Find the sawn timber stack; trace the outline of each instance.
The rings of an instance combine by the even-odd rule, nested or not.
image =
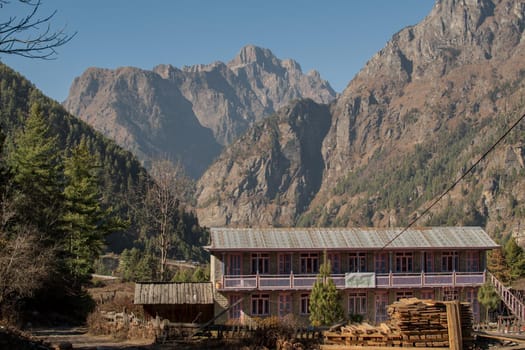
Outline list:
[[[375,327],[365,323],[342,326],[339,331],[325,332],[325,345],[345,345],[352,346],[391,347],[448,348],[458,350],[462,348],[462,343],[472,340],[472,314],[469,303],[461,303],[457,301],[446,301],[422,300],[415,298],[401,300],[390,305],[387,310],[390,320]]]

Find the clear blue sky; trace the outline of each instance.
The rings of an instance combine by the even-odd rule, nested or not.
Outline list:
[[[116,68],[122,66],[133,66],[151,70],[156,64],[171,64],[177,67],[232,59],[245,44],[252,44],[270,49],[278,58],[293,58],[300,64],[304,72],[315,69],[328,81],[336,91],[341,92],[352,78],[376,52],[383,48],[392,35],[406,26],[416,24],[428,14],[435,0],[187,0],[81,0],[44,0],[40,13],[46,15],[58,10],[52,22],[58,29],[66,24],[68,32],[79,32],[70,43],[60,48],[58,58],[52,61],[32,60],[8,55],[0,56],[0,60],[24,75],[47,95],[61,102],[66,98],[72,81],[88,67]],[[0,9],[0,19],[6,20],[6,9]]]

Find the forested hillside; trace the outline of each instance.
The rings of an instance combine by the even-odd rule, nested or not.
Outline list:
[[[22,316],[21,312],[32,308],[46,313],[51,310],[61,313],[72,307],[71,319],[82,318],[90,305],[85,298],[82,287],[88,280],[100,255],[106,251],[119,252],[124,248],[138,247],[140,262],[147,261],[142,277],[151,280],[172,278],[165,270],[166,258],[205,260],[202,247],[207,241],[207,231],[200,226],[194,214],[186,209],[182,192],[174,188],[181,183],[162,184],[152,180],[133,155],[106,139],[86,124],[68,113],[57,103],[44,96],[30,83],[5,65],[0,65],[0,296],[0,317],[5,318]],[[163,214],[164,229],[159,230],[158,204],[150,199],[159,188],[171,196],[170,211]],[[159,245],[160,231],[164,234],[163,239],[169,244]],[[169,174],[172,169],[164,169],[164,173]]]

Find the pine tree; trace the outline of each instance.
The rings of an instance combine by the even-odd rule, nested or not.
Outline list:
[[[13,179],[16,194],[14,199],[18,215],[18,219],[23,224],[31,224],[37,227],[38,231],[46,236],[48,243],[53,244],[59,242],[62,238],[58,229],[60,216],[62,209],[62,196],[61,192],[62,182],[62,165],[57,143],[57,136],[51,136],[48,124],[39,105],[35,103],[31,106],[31,110],[22,130],[15,134],[9,145],[7,159],[8,165],[14,174]]]
[[[523,249],[518,245],[513,237],[510,237],[508,241],[505,245],[505,259],[509,267],[509,272],[511,280],[515,280],[522,277],[525,272],[525,255]]]
[[[478,300],[484,307],[486,311],[486,319],[488,322],[488,315],[490,310],[495,310],[500,302],[500,299],[493,287],[489,282],[487,282],[479,288],[478,293]]]
[[[103,249],[105,236],[124,227],[121,221],[113,218],[111,210],[101,208],[100,200],[101,196],[98,184],[97,170],[98,166],[95,157],[91,155],[84,140],[77,147],[73,148],[71,156],[65,160],[65,168],[64,172],[66,183],[64,190],[65,210],[62,219],[65,236],[65,246],[68,256],[66,261],[68,269],[74,277],[76,282],[83,282],[92,271],[94,263],[99,256]]]
[[[325,256],[323,265],[321,264],[317,278],[315,283],[314,283],[310,297],[310,321],[313,326],[321,326],[330,325],[342,319],[343,317],[343,310],[341,304],[341,296],[336,287],[335,284],[330,276],[331,269],[331,265]]]

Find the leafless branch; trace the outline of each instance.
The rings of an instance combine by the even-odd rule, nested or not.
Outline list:
[[[29,7],[29,13],[24,16],[11,16],[7,19],[0,22],[0,54],[9,54],[21,56],[29,58],[48,59],[54,59],[57,54],[56,48],[64,45],[70,41],[76,34],[76,32],[71,35],[68,34],[65,27],[57,30],[53,30],[50,23],[57,12],[55,11],[48,16],[38,17],[38,12],[42,3],[41,0],[17,0],[21,5]],[[0,11],[5,10],[12,2],[8,0],[0,0]]]
[[[0,233],[0,307],[5,300],[12,298],[18,299],[32,295],[34,291],[41,287],[42,283],[47,279],[50,274],[50,269],[55,252],[52,248],[44,248],[37,233],[33,229],[27,228],[22,228],[12,237],[7,237],[4,233]]]

